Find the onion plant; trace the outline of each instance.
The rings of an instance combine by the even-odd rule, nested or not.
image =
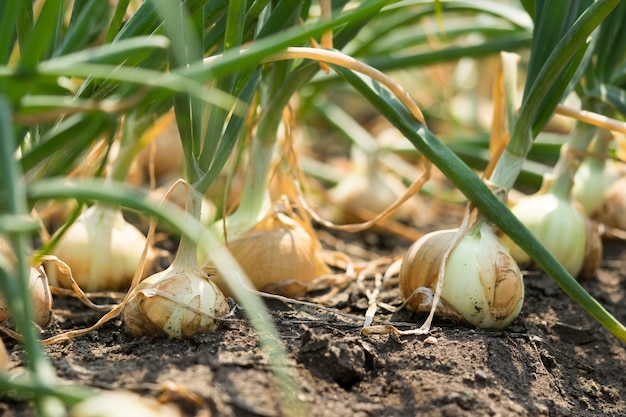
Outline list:
[[[575,124],[569,139],[562,147],[560,157],[550,174],[545,175],[543,187],[537,194],[524,198],[515,204],[513,211],[566,268],[573,275],[584,279],[594,277],[601,258],[601,243],[598,229],[587,216],[599,211],[603,205],[606,180],[603,173],[604,163],[609,147],[610,134],[606,129],[580,121]],[[587,56],[579,66],[580,78],[572,81],[576,86],[575,91],[581,102],[581,110],[599,113],[607,117],[623,116],[622,105],[614,94],[599,93],[598,89],[620,91],[620,83],[617,79],[626,55],[626,45],[623,38],[624,30],[623,19],[626,15],[626,7],[620,3],[594,33]],[[583,210],[577,207],[572,195],[575,178],[584,155],[589,151],[593,141],[596,154],[590,156],[585,167],[587,171],[584,177],[578,176],[578,193],[574,196],[583,204]],[[528,255],[512,244],[513,255],[522,263],[529,262]]]
[[[534,9],[535,25],[533,32],[532,56],[527,77],[525,92],[519,114],[514,111],[513,101],[509,98],[508,127],[511,140],[498,160],[494,171],[490,178],[496,189],[507,191],[513,186],[534,138],[544,125],[565,93],[573,88],[572,80],[582,75],[578,69],[587,49],[589,36],[617,5],[618,1],[603,1],[590,4],[578,3],[572,6],[559,2],[537,1]],[[466,166],[424,126],[411,119],[398,103],[382,93],[379,86],[344,70],[338,70],[356,88],[364,95],[430,160],[461,190],[482,214],[505,233],[528,254],[576,301],[590,314],[620,339],[626,341],[626,328],[595,300],[537,240],[510,211],[502,200],[491,189]],[[568,16],[569,22],[563,20],[563,16]]]

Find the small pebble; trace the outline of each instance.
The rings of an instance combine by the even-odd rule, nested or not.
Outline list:
[[[438,343],[438,339],[433,336],[428,336],[423,342],[424,345],[434,345]]]
[[[489,377],[484,371],[480,370],[475,372],[475,379],[477,382],[481,382],[483,383],[488,381],[489,379]]]

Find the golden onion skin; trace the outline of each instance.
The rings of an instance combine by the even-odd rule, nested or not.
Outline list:
[[[597,223],[587,218],[586,220],[587,234],[584,261],[583,266],[577,278],[584,280],[591,279],[596,276],[598,270],[602,259],[603,248],[601,234]]]
[[[307,284],[316,278],[331,273],[330,269],[321,257],[321,245],[315,236],[311,235],[300,223],[285,213],[273,211],[252,228],[227,244],[228,248],[255,287],[259,290],[281,294],[287,296],[293,296],[306,290]],[[222,283],[220,287],[228,294]]]
[[[4,373],[8,370],[9,364],[9,356],[6,348],[4,343],[0,337],[0,374]]]
[[[593,217],[605,225],[623,230],[626,230],[626,175],[614,181],[608,188],[605,194],[603,204],[594,215]]]
[[[150,276],[139,284],[133,291],[128,303],[125,307],[123,317],[125,325],[128,331],[135,336],[150,335],[154,336],[165,335],[171,338],[182,339],[196,334],[213,332],[218,326],[220,321],[215,319],[226,315],[229,311],[229,306],[225,297],[214,282],[198,269],[174,269],[171,265],[168,269]]]
[[[447,260],[441,296],[441,304],[437,309],[438,314],[449,318],[455,321],[466,322],[478,327],[500,329],[509,325],[519,314],[523,303],[524,291],[522,275],[516,263],[488,224],[472,230],[464,236],[450,254]],[[400,275],[400,288],[403,298],[408,301],[407,306],[415,311],[425,311],[420,295],[412,296],[416,289],[423,287],[427,288],[434,293],[443,257],[456,234],[457,229],[439,231],[427,234],[413,244],[403,259]]]

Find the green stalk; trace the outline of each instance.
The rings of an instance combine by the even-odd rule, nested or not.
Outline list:
[[[103,43],[107,44],[112,42],[120,31],[126,11],[131,0],[118,0],[116,3],[116,7],[108,27]]]
[[[5,1],[0,3],[0,65],[5,65],[8,63],[10,55],[15,44],[15,23],[17,19],[19,10],[20,2],[14,1]]]
[[[552,193],[565,200],[569,200],[574,182],[574,177],[582,159],[580,155],[587,151],[587,148],[598,132],[598,128],[582,122],[577,122],[573,132],[568,143],[562,145],[560,156],[552,172],[547,178],[547,191]]]
[[[13,223],[26,226],[30,223],[31,230],[27,227],[21,230],[3,230],[11,241],[17,258],[17,266],[15,270],[7,265],[0,265],[0,289],[6,301],[12,318],[15,323],[18,332],[22,335],[24,348],[26,352],[28,367],[32,373],[33,383],[38,386],[55,386],[55,371],[47,359],[32,322],[33,313],[29,287],[29,270],[31,266],[26,248],[28,235],[38,227],[35,221],[29,223],[29,213],[26,201],[26,192],[17,161],[13,158],[15,143],[14,133],[12,128],[11,107],[5,96],[0,96],[0,160],[0,180],[4,192],[3,201],[0,205],[0,213],[4,217],[14,218]],[[56,398],[43,394],[34,394],[34,402],[40,416],[46,416],[51,417],[64,415],[63,405]]]
[[[123,182],[127,179],[131,166],[136,156],[141,149],[137,143],[142,134],[148,126],[151,121],[145,115],[143,120],[139,120],[142,116],[138,116],[137,112],[132,112],[126,116],[123,122],[122,131],[122,135],[120,140],[118,153],[115,159],[112,163],[107,177],[114,181]]]
[[[181,270],[192,269],[200,269],[198,262],[198,252],[197,237],[191,237],[184,234],[180,238],[178,249],[172,262],[172,268]],[[187,196],[185,210],[185,215],[183,221],[193,224],[199,222],[201,217],[202,199],[202,194],[191,187],[187,188]]]
[[[229,236],[237,235],[255,225],[264,215],[271,203],[269,200],[268,183],[269,176],[274,148],[274,143],[265,144],[255,137],[250,152],[251,158],[250,162],[251,168],[246,171],[241,200],[237,209],[227,220],[227,230],[223,232],[225,236]]]
[[[510,142],[498,161],[491,179],[497,185],[508,190],[512,188],[532,145],[535,134],[535,124],[540,115],[539,111],[553,113],[554,107],[549,108],[543,103],[550,88],[567,68],[572,58],[579,52],[581,45],[585,45],[588,37],[619,3],[619,0],[599,0],[588,7],[579,17],[554,47],[534,79],[530,80],[521,107],[517,121],[513,127]]]
[[[60,18],[63,14],[65,1],[61,0],[47,0],[44,3],[38,18],[33,29],[29,34],[24,45],[21,45],[20,70],[28,72],[34,70],[38,63],[47,57],[57,37],[58,30],[60,26]]]

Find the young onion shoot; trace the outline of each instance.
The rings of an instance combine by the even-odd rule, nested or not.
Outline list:
[[[595,217],[597,213],[601,210],[605,200],[605,195],[610,185],[610,180],[605,173],[606,164],[604,160],[591,156],[585,158],[581,163],[576,173],[572,190],[572,195],[575,201],[577,201],[585,214],[591,218]]]

